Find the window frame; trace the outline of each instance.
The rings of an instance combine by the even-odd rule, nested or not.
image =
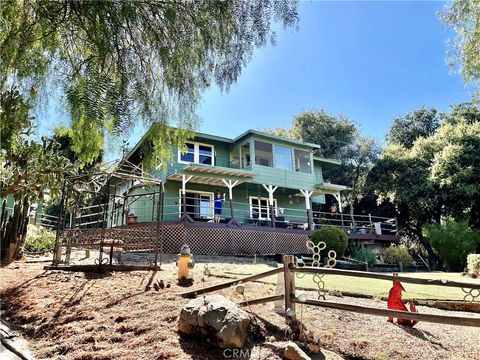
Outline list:
[[[267,203],[267,217],[261,217],[261,211],[259,211],[259,215],[258,220],[266,220],[271,221],[270,211],[269,198],[262,197],[256,196],[249,196],[249,213],[250,219],[254,219],[253,216],[253,207],[252,200],[255,199],[260,201],[264,199]],[[278,199],[274,198],[274,216],[278,218],[278,211],[277,200]]]
[[[193,144],[194,146],[194,161],[192,162],[185,161],[181,159],[182,154],[186,153],[182,153],[181,149],[178,149],[177,156],[177,162],[180,164],[196,164],[210,166],[215,166],[215,146],[211,144],[196,142],[190,141],[186,141],[185,144]],[[204,164],[200,163],[199,158],[200,160],[200,146],[204,146],[209,147],[211,148],[212,158],[212,164]]]
[[[314,172],[314,164],[312,160],[311,151],[306,150],[297,148],[293,148],[293,164],[294,168],[293,171],[303,174],[313,174]],[[307,154],[308,154],[309,170],[311,171],[307,172],[301,171],[301,167],[297,167],[297,159],[299,159],[302,157],[297,157],[297,152],[303,152]]]
[[[199,196],[205,195],[209,197],[210,199],[209,215],[203,218],[213,219],[214,216],[213,205],[214,200],[215,196],[214,192],[203,191],[186,189],[186,194],[188,193],[192,193],[199,194]],[[182,190],[180,187],[179,192],[179,199],[178,203],[179,207],[179,219],[182,215]],[[198,210],[200,216],[200,207]]]
[[[254,160],[254,164],[257,166],[261,166],[271,168],[275,168],[275,164],[274,149],[275,144],[271,142],[257,139],[254,139],[253,142],[254,142],[253,146],[255,159]],[[257,143],[263,143],[269,145],[270,145],[271,149],[270,153],[271,157],[268,159],[257,156]],[[263,160],[267,160],[271,161],[270,165],[264,165],[259,163],[261,158]],[[263,149],[258,151],[263,152]],[[250,157],[250,162],[251,160],[251,155]]]
[[[278,144],[273,144],[272,152],[273,158],[274,168],[277,169],[289,171],[294,171],[294,163],[293,156],[294,150],[295,149],[290,146]],[[283,167],[279,167],[278,165],[278,161],[279,157],[277,155],[277,148],[280,148],[289,149],[290,154],[290,168],[288,169]]]

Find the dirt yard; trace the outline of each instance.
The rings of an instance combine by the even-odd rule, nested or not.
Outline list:
[[[181,307],[189,300],[178,297],[177,292],[202,287],[201,279],[204,266],[198,258],[194,272],[195,283],[188,288],[177,286],[175,260],[171,258],[158,272],[139,271],[110,273],[102,275],[43,270],[44,263],[18,262],[0,270],[2,306],[2,317],[17,327],[23,334],[34,354],[42,359],[224,359],[223,352],[214,348],[202,339],[188,339],[180,337],[177,331],[177,322]],[[434,324],[421,322],[413,329],[387,323],[385,318],[306,306],[297,308],[297,315],[320,340],[321,346],[348,359],[480,359],[480,330],[475,328]],[[283,318],[272,311],[272,304],[251,306],[259,326],[253,327],[249,345],[250,359],[281,359],[279,352],[272,344],[286,340],[288,333]],[[221,273],[239,277],[247,264],[252,264],[251,259],[215,258],[208,267],[213,276],[205,276],[205,286],[219,283],[226,280],[213,275]],[[274,294],[274,285],[255,282],[246,284],[246,299]],[[384,301],[333,296],[327,296],[329,300],[387,308]],[[230,289],[218,292],[238,302],[244,298]],[[443,314],[448,312],[425,307],[418,307],[419,312]],[[480,314],[458,313],[452,315],[480,317]],[[160,290],[157,285],[161,279],[167,287]],[[315,292],[304,292],[310,297],[315,297]],[[272,264],[262,264],[266,267]]]

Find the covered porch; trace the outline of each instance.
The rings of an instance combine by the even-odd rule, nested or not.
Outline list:
[[[381,241],[394,242],[398,241],[396,220],[392,218],[355,214],[344,214],[340,193],[347,188],[345,186],[323,182],[316,185],[314,189],[305,189],[281,187],[270,184],[259,184],[254,182],[255,172],[236,169],[204,166],[196,164],[187,166],[182,172],[176,172],[167,177],[166,194],[163,213],[163,221],[182,222],[193,228],[212,228],[233,227],[268,232],[274,231],[280,233],[310,233],[317,228],[325,226],[337,226],[342,228],[351,239],[356,239],[362,242],[369,241]],[[325,204],[325,195],[331,195],[336,199],[338,211],[330,212],[314,211],[312,204]],[[224,195],[224,201],[219,223],[214,222],[214,196],[218,190]]]

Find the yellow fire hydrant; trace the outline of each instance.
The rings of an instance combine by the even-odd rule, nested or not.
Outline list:
[[[190,270],[194,268],[194,261],[191,254],[190,247],[187,245],[183,245],[179,255],[178,253],[178,259],[177,263],[178,269],[178,280],[185,279],[191,279]]]

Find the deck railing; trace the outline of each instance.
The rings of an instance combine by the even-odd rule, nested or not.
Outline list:
[[[227,223],[233,218],[242,225],[275,227],[305,230],[327,226],[339,226],[349,233],[360,234],[374,234],[397,235],[397,222],[395,218],[391,218],[360,214],[350,214],[335,212],[312,211],[313,224],[309,227],[307,210],[297,208],[276,206],[273,211],[274,215],[274,224],[271,216],[272,209],[267,206],[252,206],[246,203],[226,200],[223,204],[220,218],[222,223]],[[114,208],[110,205],[107,210],[103,204],[83,208],[75,215],[75,227],[82,229],[100,226],[102,222],[107,221],[109,226],[118,226],[127,224],[127,215],[132,212],[138,222],[154,222],[158,218],[153,202],[130,204],[130,209]],[[197,197],[186,197],[187,206],[183,207],[182,202],[178,197],[165,197],[165,200],[161,217],[163,221],[176,221],[182,216],[184,209],[191,220],[198,222],[214,222],[214,202],[210,200],[202,200]],[[50,223],[51,219],[46,219],[45,223]]]

